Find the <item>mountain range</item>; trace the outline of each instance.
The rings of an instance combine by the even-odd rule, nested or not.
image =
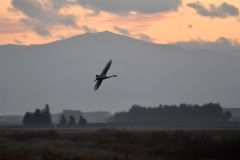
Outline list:
[[[211,102],[219,102],[225,107],[240,107],[240,55],[235,52],[217,51],[206,49],[189,49],[175,45],[156,44],[145,42],[132,38],[108,32],[101,32],[97,33],[89,33],[46,44],[25,46],[23,45],[0,45],[0,110],[1,114],[23,114],[27,111],[32,111],[46,104],[50,104],[50,108],[54,113],[66,109],[73,109],[85,111],[107,110],[112,112],[126,110],[133,104],[139,104],[149,106],[156,106],[160,104],[196,103],[201,104]],[[98,91],[93,90],[95,75],[100,74],[104,66],[111,58],[113,62],[108,74],[117,74],[118,78],[112,78],[103,82]]]

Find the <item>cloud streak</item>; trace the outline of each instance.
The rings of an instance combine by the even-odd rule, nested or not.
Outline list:
[[[114,30],[115,30],[119,33],[125,35],[130,35],[129,31],[126,29],[115,26],[114,25]]]
[[[175,11],[181,6],[182,0],[76,0],[77,3],[82,6],[86,8],[90,9],[94,11],[94,13],[100,13],[100,11],[111,12],[109,13],[120,14],[128,14],[131,12],[135,12],[148,14],[155,13],[173,11]]]
[[[97,30],[93,28],[88,27],[90,26],[83,25],[82,27],[82,31],[83,30],[88,33],[93,33],[97,32]]]
[[[153,42],[153,39],[149,36],[145,34],[139,34],[138,36],[140,40],[148,42]]]
[[[216,6],[212,4],[209,8],[204,7],[201,3],[197,2],[198,3],[188,3],[188,6],[191,8],[195,9],[199,15],[209,17],[213,17],[224,18],[230,16],[238,16],[239,14],[239,9],[233,5],[229,4],[225,2],[220,5],[221,6]]]
[[[142,41],[149,42],[153,42],[153,40],[149,35],[141,33],[139,34],[131,34],[128,29],[123,28],[115,26],[112,28],[119,33],[126,36],[134,37]]]

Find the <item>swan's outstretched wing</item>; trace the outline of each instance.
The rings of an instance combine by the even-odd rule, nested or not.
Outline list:
[[[98,89],[102,82],[102,80],[97,80],[96,85],[95,83],[94,90],[96,91]]]
[[[106,65],[101,74],[102,75],[106,75],[106,74],[110,67],[112,62],[112,60],[110,60]]]

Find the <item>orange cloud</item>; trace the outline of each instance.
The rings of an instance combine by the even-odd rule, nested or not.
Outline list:
[[[145,35],[151,38],[155,43],[168,43],[200,39],[204,41],[213,41],[219,39],[220,37],[224,37],[238,41],[240,41],[240,33],[237,31],[240,27],[240,17],[228,17],[220,19],[214,19],[202,16],[196,13],[194,9],[190,8],[187,4],[197,2],[194,0],[183,0],[178,9],[174,9],[167,12],[151,13],[137,12],[137,9],[128,10],[128,14],[115,14],[109,8],[102,9],[97,16],[88,16],[94,13],[92,8],[86,7],[73,3],[76,0],[66,0],[72,4],[67,5],[64,3],[51,4],[54,0],[23,0],[26,2],[38,1],[43,2],[49,2],[46,4],[48,9],[45,8],[41,10],[45,17],[34,17],[25,10],[24,6],[16,9],[16,6],[12,6],[11,0],[5,0],[1,3],[0,10],[0,33],[1,35],[0,44],[16,43],[16,40],[26,44],[33,44],[46,43],[71,36],[87,32],[91,32],[108,30],[114,32],[118,32],[113,28],[116,26],[124,29],[128,31],[130,36],[140,39],[139,35]],[[212,4],[219,6],[226,1],[222,0],[212,1],[199,0],[204,7],[207,7]],[[44,31],[39,29],[45,29],[52,34],[48,34],[44,37],[36,33],[37,28],[39,33]],[[240,4],[233,0],[229,0],[227,3],[240,9]],[[67,15],[75,17],[69,21],[65,21]],[[63,24],[65,23],[74,22],[75,23],[75,27]],[[60,2],[67,2],[64,0]],[[14,1],[18,3],[18,0]]]

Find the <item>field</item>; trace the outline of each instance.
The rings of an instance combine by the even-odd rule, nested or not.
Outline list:
[[[239,155],[240,139],[240,131],[236,128],[231,128],[221,129],[217,128],[213,129],[182,129],[148,130],[121,128],[111,128],[88,126],[89,127],[71,128],[39,128],[5,127],[0,128],[0,160],[83,160],[167,160],[216,160],[233,159]]]

